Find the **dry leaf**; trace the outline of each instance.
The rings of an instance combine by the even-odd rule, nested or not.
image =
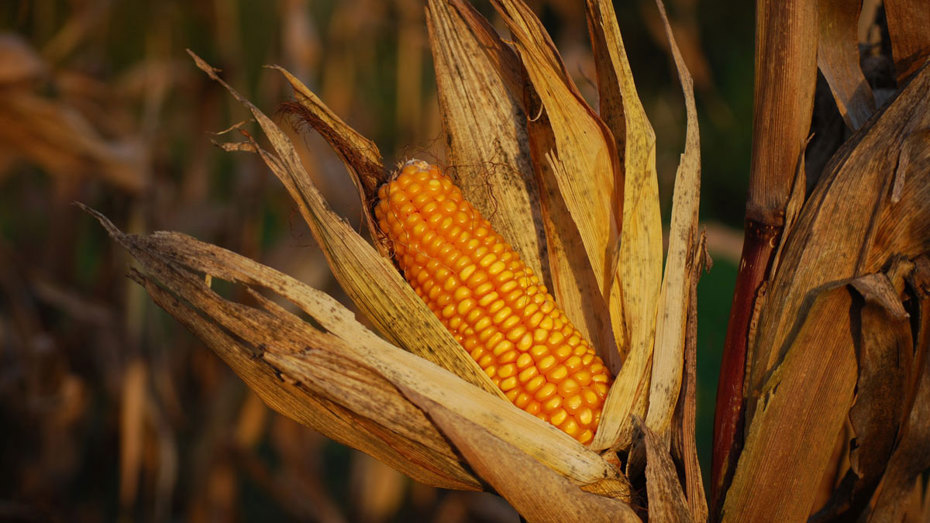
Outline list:
[[[463,419],[444,409],[427,409],[433,413],[433,418],[481,477],[510,502],[528,521],[553,522],[578,521],[640,521],[630,506],[623,502],[583,491],[503,440],[495,438],[480,426]],[[428,405],[432,400],[423,397],[417,402]]]
[[[609,393],[600,427],[592,446],[596,448],[625,447],[630,444],[632,435],[631,414],[645,416],[655,332],[655,319],[662,275],[662,237],[655,163],[655,137],[637,94],[612,4],[601,0],[587,2],[588,21],[599,78],[603,117],[617,141],[616,148],[623,151],[623,178],[622,229],[617,272],[608,300],[610,315],[619,346],[625,355],[624,364]]]
[[[871,522],[895,522],[905,520],[906,506],[903,502],[907,495],[920,485],[919,479],[930,465],[930,448],[927,444],[930,439],[930,259],[924,256],[916,259],[915,268],[909,279],[909,290],[915,298],[916,306],[912,308],[916,316],[915,355],[915,384],[911,410],[898,435],[896,447],[888,462],[880,484],[870,504],[873,508],[867,520]]]
[[[516,124],[526,119],[519,102],[508,91],[507,85],[458,11],[443,0],[433,0],[428,3],[427,18],[435,65],[440,106],[448,151],[449,165],[445,170],[467,198],[508,242],[530,268],[547,286],[551,287],[546,254],[545,234],[539,214],[539,201],[525,127]]]
[[[850,324],[853,301],[851,292],[845,284],[817,291],[811,304],[802,312],[783,361],[771,372],[759,394],[755,413],[722,508],[721,520],[736,519],[782,521],[798,521],[806,519],[811,512],[818,484],[828,466],[834,444],[852,403],[857,373],[856,357]]]
[[[646,424],[639,418],[635,418],[634,424],[637,430],[641,432],[641,443],[645,448],[646,462],[645,471],[648,500],[649,520],[659,522],[689,522],[693,519],[679,481],[677,471],[669,453],[666,445],[659,436],[652,432]]]
[[[547,117],[553,140],[551,150],[541,151],[546,157],[533,157],[537,163],[548,163],[566,207],[574,220],[602,295],[607,297],[614,277],[621,218],[618,211],[623,200],[623,187],[618,182],[620,168],[610,133],[601,121],[586,104],[566,72],[555,48],[539,20],[522,2],[510,0],[498,0],[493,3],[515,38],[514,44]]]
[[[546,239],[549,272],[551,276],[552,293],[570,320],[591,343],[614,374],[620,369],[621,361],[616,342],[618,338],[611,325],[609,317],[603,313],[607,306],[576,221],[561,191],[557,172],[561,165],[548,159],[558,146],[554,129],[540,98],[531,84],[517,83],[512,79],[506,83],[512,88],[519,88],[528,118],[526,122],[529,142],[540,200],[540,215]],[[502,76],[512,76],[514,66],[506,61],[503,51],[496,51],[494,62],[500,64]],[[557,68],[561,66],[553,48],[543,46],[536,50]],[[501,43],[495,44],[487,30],[480,30],[480,40],[493,49],[501,49]],[[547,74],[555,76],[558,82],[566,81],[567,88],[574,89],[574,85],[550,68]],[[473,16],[470,23],[477,35],[481,27]],[[572,98],[570,104],[578,104],[577,99]],[[541,31],[536,19],[533,26]],[[531,13],[522,12],[524,16],[533,17]],[[549,103],[559,103],[556,99]]]
[[[885,0],[883,4],[889,33],[898,82],[902,84],[925,63],[930,55],[930,33],[927,29],[930,25],[930,6],[923,0]]]
[[[690,281],[690,297],[684,353],[684,372],[676,415],[675,427],[672,434],[672,451],[682,464],[684,471],[684,482],[685,492],[692,519],[696,521],[708,521],[708,507],[696,445],[697,369],[697,285],[701,273],[711,265],[706,248],[706,235],[702,232],[700,240],[692,253]]]
[[[371,212],[377,189],[387,178],[380,152],[376,145],[349,126],[343,121],[297,78],[281,67],[272,66],[284,76],[294,90],[298,102],[285,105],[285,109],[291,111],[299,117],[304,124],[309,125],[321,135],[340,156],[351,176],[359,195],[366,224],[377,249],[385,257],[390,258],[390,250],[375,224]]]
[[[495,437],[585,489],[629,500],[629,485],[616,468],[560,430],[512,406],[508,401],[494,398],[431,363],[383,341],[353,319],[352,314],[328,296],[253,261],[176,233],[159,233],[145,237],[123,235],[101,216],[96,215],[116,240],[129,250],[146,271],[135,275],[155,301],[207,342],[270,407],[343,443],[361,449],[422,482],[447,488],[474,489],[481,487],[431,419],[444,414],[476,423]],[[246,286],[258,309],[225,300],[210,289],[201,274]],[[295,305],[320,327],[312,326],[264,295],[270,292]]]
[[[858,478],[851,496],[853,514],[857,514],[868,501],[881,478],[893,450],[899,430],[911,405],[901,399],[911,395],[907,387],[911,374],[920,369],[912,369],[914,349],[909,316],[902,305],[900,294],[904,288],[898,289],[883,275],[870,275],[854,282],[855,289],[865,298],[858,335],[861,343],[858,350],[859,375],[855,402],[849,414],[856,444],[851,448],[849,458],[851,470]]]
[[[858,25],[861,0],[820,0],[819,7],[820,38],[818,44],[817,62],[820,70],[829,84],[839,111],[850,129],[858,130],[876,109],[872,91],[859,65],[860,59],[858,40]]]
[[[685,148],[676,174],[667,255],[657,317],[648,413],[645,421],[648,427],[667,445],[671,435],[672,419],[679,397],[684,361],[684,350],[689,307],[696,298],[692,291],[699,273],[693,265],[698,239],[698,215],[700,191],[700,147],[696,107],[693,92],[693,83],[670,28],[663,4],[658,0],[659,10],[670,44],[685,98],[687,121]]]

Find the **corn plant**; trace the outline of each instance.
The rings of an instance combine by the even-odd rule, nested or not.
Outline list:
[[[349,126],[293,74],[274,66],[295,91],[277,123],[223,80],[220,72],[192,53],[195,64],[251,112],[267,142],[235,126],[244,139],[220,144],[226,150],[256,154],[285,186],[362,319],[319,290],[239,255],[177,233],[127,235],[91,210],[138,264],[130,274],[156,302],[208,344],[270,407],[340,442],[361,450],[424,483],[450,489],[494,491],[532,521],[702,521],[710,519],[760,521],[853,518],[888,521],[926,516],[930,501],[923,476],[930,465],[930,372],[926,355],[930,337],[930,187],[927,37],[928,8],[916,1],[886,2],[884,8],[898,88],[882,97],[869,89],[856,46],[859,2],[758,1],[754,138],[746,234],[718,395],[711,505],[708,509],[695,447],[696,285],[707,260],[698,224],[700,149],[693,85],[660,1],[658,5],[684,96],[687,119],[685,146],[676,175],[665,253],[655,162],[655,134],[639,100],[612,4],[605,0],[585,1],[599,97],[596,111],[582,96],[540,21],[521,0],[491,2],[510,34],[503,36],[465,0],[427,0],[426,14],[447,148],[445,172],[418,160],[386,167],[377,146]],[[281,125],[321,134],[343,160],[363,207],[367,239],[331,210]],[[818,69],[852,134],[821,171],[804,169]],[[218,279],[243,288],[248,301],[227,300],[211,286]]]

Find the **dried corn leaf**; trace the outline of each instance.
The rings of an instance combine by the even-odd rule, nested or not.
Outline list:
[[[650,430],[667,444],[671,434],[673,414],[678,403],[684,362],[684,348],[690,303],[697,298],[692,292],[693,281],[699,274],[693,266],[698,238],[698,216],[700,189],[700,147],[696,109],[692,80],[673,36],[662,1],[658,0],[659,9],[682,86],[685,100],[687,120],[685,147],[676,175],[669,233],[668,251],[657,317],[648,413],[645,421]]]
[[[634,423],[636,430],[641,432],[641,444],[645,447],[646,462],[645,471],[649,519],[653,521],[666,522],[687,522],[694,521],[680,484],[676,468],[669,453],[667,444],[640,419],[636,417]]]
[[[878,271],[894,256],[912,257],[930,250],[930,231],[924,225],[930,221],[930,152],[914,147],[908,159],[909,169],[902,186],[900,202],[894,203],[890,197],[900,153],[911,134],[930,127],[930,68],[924,68],[871,125],[861,130],[837,153],[814,192],[806,203],[780,256],[779,268],[767,292],[766,302],[760,314],[759,330],[751,350],[750,392],[758,389],[768,372],[783,355],[784,342],[808,292],[827,283]]]
[[[201,338],[270,406],[277,411],[338,441],[369,453],[420,481],[455,488],[480,489],[480,483],[465,469],[441,435],[431,430],[429,421],[416,409],[403,402],[393,401],[398,391],[380,376],[353,360],[346,361],[345,337],[355,344],[369,339],[385,344],[354,321],[352,314],[331,298],[289,277],[235,254],[176,233],[160,233],[145,237],[124,235],[100,215],[95,214],[114,239],[121,243],[143,267],[146,273],[133,276],[142,284],[157,303]],[[254,289],[279,293],[320,325],[318,330],[265,300],[264,309],[251,308],[222,299],[204,282],[203,273]],[[274,367],[270,359],[283,352],[304,350],[321,358],[343,357],[341,371],[321,382],[299,383],[293,373]],[[346,407],[370,399],[372,394],[382,394],[382,402],[359,414]],[[346,392],[367,383],[362,395]],[[256,291],[253,297],[264,300]]]
[[[910,492],[920,485],[920,478],[930,466],[930,448],[927,444],[930,439],[930,260],[926,256],[916,259],[915,269],[910,278],[910,290],[917,305],[913,307],[915,331],[915,385],[909,413],[900,430],[894,451],[887,463],[881,482],[870,504],[873,508],[867,520],[871,522],[896,522],[905,520],[906,507],[904,501]],[[925,506],[928,501],[925,497]]]
[[[900,427],[904,422],[910,405],[901,399],[910,397],[909,380],[912,372],[914,348],[909,317],[902,304],[900,295],[903,291],[903,281],[892,283],[885,275],[870,275],[855,281],[856,290],[865,298],[859,326],[861,343],[858,349],[859,371],[855,402],[848,414],[856,442],[849,452],[850,469],[858,478],[851,492],[852,513],[857,514],[864,507],[881,478],[893,450]],[[904,262],[910,268],[914,267],[909,263]]]
[[[463,18],[446,0],[431,0],[427,7],[427,19],[436,72],[440,106],[448,150],[449,165],[445,170],[462,190],[465,196],[512,246],[522,260],[551,288],[546,261],[545,234],[539,214],[539,198],[533,173],[526,130],[521,124],[526,118],[520,103],[513,98],[502,78]]]
[[[390,248],[382,239],[371,213],[371,206],[367,203],[375,201],[377,188],[386,181],[387,175],[384,169],[380,152],[376,145],[356,131],[343,121],[298,79],[286,70],[278,66],[271,66],[282,74],[294,90],[297,103],[285,105],[286,109],[292,112],[321,135],[339,155],[350,174],[359,195],[366,224],[376,246],[383,256],[390,257]]]
[[[609,131],[583,100],[567,73],[551,40],[540,22],[524,3],[518,0],[497,0],[493,3],[516,39],[514,44],[549,121],[553,140],[552,147],[544,156],[533,157],[537,163],[546,162],[558,184],[559,192],[575,223],[602,296],[608,296],[616,268],[620,226],[619,210],[623,196],[623,186],[617,182],[620,168]]]
[[[276,271],[235,254],[176,233],[159,233],[149,236],[124,235],[99,214],[95,214],[112,236],[134,256],[146,272],[135,275],[157,302],[209,344],[272,408],[341,442],[363,450],[420,481],[447,488],[478,489],[480,485],[431,419],[447,415],[481,427],[489,434],[582,487],[629,499],[629,485],[614,467],[558,429],[512,406],[508,401],[493,398],[431,363],[387,343],[353,319],[352,314],[326,295]],[[252,307],[223,299],[208,286],[203,274],[244,286],[258,306]],[[270,293],[291,303],[314,322],[306,322],[266,296]]]
[[[337,280],[356,305],[389,340],[424,358],[434,362],[492,394],[503,397],[501,392],[419,298],[389,261],[378,253],[343,220],[331,210],[306,173],[291,143],[281,130],[259,110],[218,77],[213,68],[191,53],[198,67],[224,86],[236,99],[250,110],[273,145],[277,155],[255,148],[267,165],[281,181],[297,204],[312,233],[323,250]]]
[[[585,492],[506,442],[495,437],[483,428],[439,408],[433,418],[480,476],[513,505],[527,521],[552,522],[578,521],[595,522],[634,522],[640,520],[626,502]]]
[[[541,195],[541,213],[546,234],[554,297],[570,320],[592,344],[615,376],[620,369],[621,363],[609,317],[602,312],[606,309],[606,302],[600,292],[583,247],[583,242],[574,225],[573,219],[562,198],[550,163],[537,164],[537,173]],[[553,142],[548,118],[542,113],[538,119],[528,123],[530,131],[530,146],[535,157],[544,156]]]
[[[600,449],[617,446],[626,447],[631,442],[632,428],[630,414],[645,416],[651,369],[657,307],[662,277],[662,235],[655,161],[655,136],[638,96],[612,4],[608,1],[590,0],[587,4],[588,21],[597,68],[602,115],[616,141],[616,150],[623,153],[622,229],[617,271],[608,300],[609,311],[615,334],[619,334],[618,344],[625,355],[624,365],[609,393],[599,430],[592,445]]]
[[[857,321],[850,322],[854,338],[859,341],[856,348],[859,366],[854,403],[849,412],[849,429],[841,432],[839,444],[840,457],[836,480],[829,477],[835,475],[828,470],[830,501],[813,516],[813,521],[857,520],[865,508],[884,472],[900,429],[910,408],[908,400],[912,395],[909,388],[915,365],[910,320],[902,302],[905,276],[913,270],[913,264],[906,260],[899,260],[884,274],[871,274],[853,281],[851,285],[863,297],[853,305]]]
[[[820,70],[829,84],[839,111],[850,129],[856,130],[862,126],[875,110],[875,104],[872,91],[859,65],[860,57],[858,42],[858,28],[861,0],[820,0],[819,8],[820,37],[818,43],[817,63]]]
[[[526,84],[522,77],[525,73],[519,62],[513,63],[510,57],[515,55],[488,26],[486,22],[471,11],[460,8],[476,36],[484,46],[492,63],[496,63],[500,73],[514,96],[522,96],[525,109],[529,145],[536,174],[536,185],[539,191],[540,217],[545,234],[552,295],[571,321],[592,344],[615,375],[620,368],[621,362],[616,342],[617,336],[610,323],[610,318],[602,312],[606,309],[606,302],[598,286],[598,281],[590,262],[575,219],[569,209],[561,192],[555,171],[560,165],[547,160],[558,145],[548,115],[532,85]],[[558,63],[557,55],[551,59]]]
[[[690,291],[684,352],[684,369],[680,395],[672,435],[672,453],[681,462],[684,473],[684,488],[691,516],[694,521],[708,521],[708,507],[696,445],[697,369],[697,286],[701,272],[711,265],[706,248],[706,235],[702,232],[700,239],[694,250],[690,264],[693,272],[689,277],[690,283]]]
[[[930,58],[930,9],[930,5],[924,0],[884,0],[884,8],[893,55],[899,83],[903,83]]]
[[[482,48],[488,60],[493,64],[494,68],[508,89],[513,99],[520,104],[524,115],[529,112],[524,103],[524,98],[532,89],[526,82],[526,74],[519,58],[511,46],[505,43],[487,19],[482,16],[467,0],[447,0],[456,10]]]
[[[844,284],[817,291],[809,308],[801,314],[784,359],[765,381],[751,425],[722,509],[722,520],[735,519],[750,521],[803,521],[811,512],[817,487],[829,464],[836,438],[843,426],[853,398],[857,374],[855,343],[851,326],[853,301],[852,291]]]

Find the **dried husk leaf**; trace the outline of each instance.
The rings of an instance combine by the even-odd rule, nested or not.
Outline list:
[[[177,233],[159,233],[149,236],[124,235],[100,215],[95,214],[114,239],[124,246],[144,268],[145,272],[133,275],[158,304],[189,328],[214,350],[266,403],[277,411],[334,439],[375,456],[420,481],[449,488],[480,489],[480,481],[462,466],[454,452],[420,412],[398,399],[399,393],[380,376],[348,357],[346,337],[355,344],[367,339],[386,344],[355,321],[352,314],[330,297],[289,277],[235,254]],[[264,301],[262,310],[223,300],[206,284],[203,273],[246,286],[251,290],[271,291],[297,305],[301,311],[316,320],[322,329],[316,329],[253,291],[253,298]],[[324,358],[341,357],[344,367],[335,366],[334,374],[321,381],[298,382],[297,376],[271,364],[272,355],[281,351],[298,353],[305,350],[309,354]],[[372,394],[380,394],[381,403],[359,413],[347,408],[347,404],[359,409],[358,402],[373,398]],[[351,388],[360,383],[368,384],[362,395]]]
[[[495,0],[494,5],[515,38],[514,44],[549,121],[554,144],[545,157],[558,184],[559,192],[575,223],[602,295],[607,297],[614,277],[620,229],[620,217],[617,212],[623,200],[623,186],[617,182],[620,169],[613,141],[606,127],[585,102],[567,73],[552,42],[541,23],[525,4],[518,0]],[[543,162],[543,157],[534,157],[535,162]]]
[[[858,349],[859,373],[855,402],[848,414],[855,439],[855,446],[849,453],[850,471],[858,477],[850,495],[851,513],[858,514],[868,501],[881,478],[893,450],[900,427],[905,421],[906,415],[911,406],[906,401],[911,395],[908,385],[916,363],[913,359],[914,351],[910,319],[902,304],[903,279],[893,283],[883,275],[870,275],[856,281],[855,288],[867,300],[861,312],[860,335],[861,344]],[[913,267],[909,262],[905,262],[906,267]]]
[[[620,369],[621,361],[616,341],[623,338],[613,330],[608,316],[603,313],[607,306],[578,227],[561,191],[557,171],[564,167],[552,157],[558,145],[548,114],[533,86],[524,79],[527,74],[520,63],[510,59],[513,53],[488,26],[486,22],[470,11],[460,8],[461,13],[472,13],[466,17],[474,33],[484,46],[491,61],[499,67],[499,73],[511,90],[512,94],[523,98],[528,138],[540,199],[540,215],[545,234],[552,294],[570,320],[592,344],[615,375]],[[554,68],[562,66],[553,47],[546,47],[538,50]],[[568,88],[574,89],[574,85],[566,80]],[[533,24],[541,32],[537,19]],[[551,99],[549,103],[561,103]],[[532,17],[532,13],[521,14]]]
[[[545,234],[539,214],[539,198],[534,177],[526,130],[522,123],[526,118],[520,103],[509,92],[506,84],[459,12],[445,0],[430,0],[427,5],[427,19],[436,73],[440,107],[448,151],[448,165],[445,170],[462,190],[465,196],[512,246],[521,258],[546,285],[552,287],[546,260]]]
[[[693,82],[672,33],[663,4],[658,0],[659,9],[682,86],[685,100],[687,120],[685,146],[676,175],[665,272],[659,299],[648,410],[646,425],[667,445],[670,439],[674,412],[679,399],[684,361],[684,349],[690,303],[697,298],[692,292],[698,273],[693,266],[698,238],[698,216],[700,189],[700,147],[696,107],[693,91]]]
[[[449,4],[455,8],[461,18],[465,22],[487,57],[511,94],[513,100],[521,104],[522,111],[525,115],[530,112],[524,104],[524,99],[527,91],[531,91],[532,87],[527,84],[525,71],[519,58],[511,46],[504,42],[489,21],[483,16],[466,0],[448,0]]]
[[[485,429],[465,419],[446,409],[427,409],[435,421],[478,474],[513,505],[527,521],[553,522],[578,521],[606,522],[623,521],[635,522],[640,520],[626,502],[586,492],[505,441],[495,437]],[[418,404],[430,403],[429,398],[419,398]]]
[[[540,192],[541,215],[546,236],[552,282],[553,295],[570,320],[594,346],[615,376],[620,369],[622,364],[609,317],[602,312],[607,308],[606,302],[599,290],[597,281],[591,268],[579,233],[560,193],[552,166],[548,161],[535,162]],[[530,145],[534,158],[545,158],[547,153],[555,146],[548,117],[542,111],[538,117],[528,122]]]
[[[345,165],[358,192],[362,205],[364,220],[376,247],[383,256],[390,258],[390,247],[376,225],[371,210],[375,201],[377,188],[387,180],[387,173],[384,168],[380,152],[376,145],[349,126],[330,109],[302,82],[286,70],[278,66],[270,66],[282,74],[294,90],[297,103],[284,105],[285,109],[297,115],[303,123],[309,125],[321,135],[339,155]]]
[[[903,83],[930,58],[930,33],[927,29],[930,25],[930,6],[923,0],[884,0],[884,8],[895,66],[899,83]]]
[[[820,34],[817,57],[818,67],[830,86],[839,111],[849,129],[858,130],[876,109],[872,91],[860,67],[860,56],[858,42],[858,28],[861,0],[820,0],[819,5],[819,14]]]
[[[915,317],[914,323],[916,332],[913,357],[916,383],[909,413],[899,432],[895,449],[889,460],[880,484],[870,504],[873,509],[866,521],[889,523],[907,520],[907,506],[904,502],[907,497],[920,483],[920,478],[930,466],[930,447],[927,443],[930,439],[930,291],[930,259],[922,257],[916,260],[914,271],[909,279],[909,288],[915,299],[916,305],[913,309]],[[925,515],[919,515],[911,520],[922,521]],[[925,497],[925,508],[928,501]]]
[[[641,444],[645,447],[646,463],[645,470],[649,520],[661,522],[687,522],[694,521],[680,484],[676,468],[669,453],[667,445],[663,442],[661,437],[656,434],[636,416],[634,423],[636,430],[641,432]]]
[[[684,489],[692,519],[696,521],[707,521],[709,512],[696,445],[697,369],[697,283],[703,270],[710,267],[711,263],[706,248],[706,235],[702,232],[700,239],[692,254],[692,259],[689,264],[693,272],[689,275],[690,291],[684,352],[684,369],[680,395],[672,435],[672,454],[677,457],[684,471]]]
[[[784,354],[785,340],[807,293],[827,283],[879,271],[893,256],[913,257],[930,250],[930,201],[930,151],[914,150],[908,161],[910,165],[899,202],[892,202],[890,195],[901,148],[913,132],[930,128],[930,68],[924,68],[879,117],[849,140],[830,163],[825,174],[806,203],[780,256],[779,268],[768,288],[766,300],[760,315],[759,330],[751,350],[749,392],[757,391],[768,372]]]
[[[213,68],[191,53],[198,67],[223,86],[241,103],[250,110],[273,145],[277,155],[255,148],[267,165],[281,181],[297,204],[310,229],[326,256],[335,277],[356,305],[390,341],[449,370],[473,384],[498,397],[504,397],[500,391],[414,292],[387,258],[382,256],[344,221],[332,211],[312,182],[287,136],[264,114],[219,78]]]
[[[623,367],[609,393],[599,430],[592,444],[594,448],[626,447],[631,443],[632,429],[630,414],[645,416],[650,377],[657,305],[662,277],[662,235],[655,161],[655,136],[638,96],[611,1],[591,0],[587,2],[588,22],[597,67],[602,116],[616,139],[616,150],[622,151],[623,177],[622,231],[617,271],[608,300],[610,316],[619,345],[626,356]]]
[[[759,395],[758,405],[723,505],[721,520],[770,521],[802,521],[811,513],[818,485],[830,461],[834,444],[852,403],[857,375],[857,365],[851,319],[853,303],[852,291],[843,283],[816,291],[809,308],[802,312],[783,361],[769,374]]]
[[[148,236],[124,235],[99,214],[95,214],[111,235],[134,256],[146,271],[135,276],[158,303],[210,345],[272,408],[341,442],[363,450],[421,481],[446,488],[479,489],[481,485],[432,419],[446,415],[481,428],[499,444],[507,443],[527,460],[535,460],[576,485],[629,500],[629,485],[614,467],[558,429],[512,406],[508,401],[491,397],[432,363],[391,345],[358,323],[349,311],[326,295],[276,271],[235,254],[177,233],[158,233]],[[224,299],[211,289],[203,275],[245,286],[257,306],[248,306]],[[306,322],[277,303],[283,298],[315,322]]]

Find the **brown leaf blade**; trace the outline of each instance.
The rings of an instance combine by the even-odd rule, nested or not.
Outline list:
[[[655,434],[642,420],[636,418],[635,427],[642,432],[642,443],[645,447],[646,461],[645,471],[647,492],[649,503],[649,517],[651,521],[687,522],[694,521],[678,479],[677,470],[668,451],[667,446],[659,435]]]
[[[573,521],[634,522],[640,520],[626,502],[586,492],[541,464],[517,448],[498,438],[481,427],[444,410],[427,407],[433,418],[480,476],[505,498],[529,521],[549,521],[556,522]],[[421,398],[421,404],[429,404],[429,398]]]
[[[766,381],[757,403],[756,410],[723,505],[721,519],[788,521],[805,520],[811,512],[818,485],[830,461],[834,444],[852,403],[857,374],[857,365],[851,321],[852,294],[844,284],[819,291],[803,316],[783,360]]]
[[[930,32],[926,31],[930,24],[930,6],[922,0],[885,0],[884,6],[895,66],[899,83],[903,83],[926,62],[930,54]]]
[[[527,137],[540,198],[540,216],[545,237],[552,294],[571,321],[593,345],[611,370],[616,374],[621,364],[617,342],[623,339],[622,334],[615,332],[608,316],[602,313],[606,307],[606,300],[580,230],[577,218],[562,191],[561,181],[579,174],[564,170],[572,166],[559,161],[559,133],[562,146],[572,143],[573,135],[563,129],[556,129],[534,85],[525,79],[529,75],[514,53],[473,11],[458,7],[514,96],[522,96],[526,114]],[[526,30],[527,45],[534,49],[538,73],[556,84],[562,89],[574,92],[575,87],[568,78],[555,49],[538,20],[521,3],[509,4],[515,17],[510,21]],[[576,92],[571,99],[548,97],[550,106],[562,111],[588,110]],[[591,120],[589,113],[580,122],[582,127]]]
[[[384,257],[389,257],[390,249],[383,240],[373,218],[370,203],[375,201],[377,188],[386,181],[387,176],[378,147],[347,124],[317,97],[310,89],[291,73],[279,66],[270,66],[282,74],[293,88],[297,102],[293,104],[286,104],[284,108],[295,115],[304,123],[309,125],[321,135],[339,155],[345,165],[358,192],[365,222],[378,250]]]
[[[820,35],[818,43],[817,61],[818,67],[828,82],[841,115],[850,129],[858,130],[876,109],[872,91],[859,65],[860,57],[858,42],[858,27],[861,2],[857,0],[822,0],[819,4],[819,13]]]
[[[909,278],[909,289],[916,303],[914,310],[916,317],[915,353],[913,359],[915,364],[914,391],[910,411],[903,422],[896,446],[889,460],[880,484],[870,504],[873,507],[868,522],[894,522],[907,520],[907,506],[904,502],[909,494],[920,484],[919,478],[930,465],[930,446],[926,445],[930,438],[930,259],[924,255],[915,261],[915,270]],[[917,515],[911,520],[919,521],[925,518],[926,513]],[[924,497],[925,511],[927,501]]]
[[[702,232],[700,240],[693,253],[690,265],[693,272],[689,278],[691,283],[684,352],[684,370],[674,429],[672,433],[672,454],[678,457],[684,471],[684,487],[692,519],[696,521],[707,521],[709,511],[698,454],[696,438],[697,422],[697,286],[701,273],[711,265],[706,248],[706,237]]]
[[[112,237],[127,249],[147,272],[134,275],[158,304],[201,338],[270,406],[279,412],[336,440],[371,454],[420,481],[450,488],[480,489],[480,484],[459,462],[453,451],[426,419],[383,379],[347,356],[346,343],[335,336],[316,330],[279,307],[256,309],[229,302],[218,296],[198,274],[220,267],[229,281],[258,289],[273,290],[283,284],[288,290],[286,296],[323,326],[358,342],[361,335],[385,344],[352,319],[351,313],[327,296],[275,271],[222,249],[173,233],[143,237],[124,235],[100,215],[92,212],[108,230]],[[332,369],[342,369],[322,383],[309,380],[299,382],[292,368],[283,369],[281,353],[305,351],[323,355],[322,361],[333,354],[343,358],[340,365],[328,365]],[[359,409],[364,398],[378,398],[383,402],[359,413],[348,407]],[[368,383],[363,395],[352,391],[352,385]],[[383,404],[393,406],[394,417],[384,408]]]

